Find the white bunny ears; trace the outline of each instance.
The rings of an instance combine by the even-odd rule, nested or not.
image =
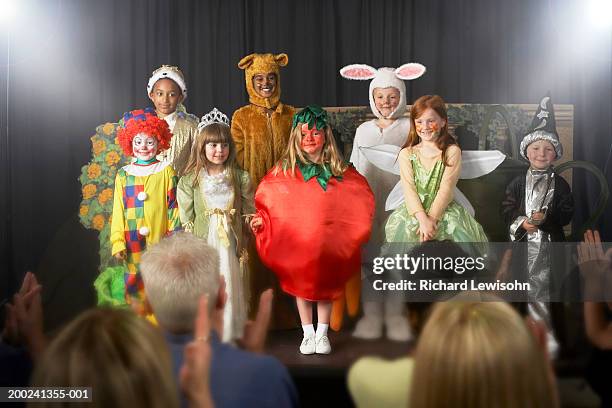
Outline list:
[[[340,71],[341,76],[347,79],[356,80],[371,80],[369,92],[369,97],[371,109],[374,115],[379,118],[390,119],[398,119],[405,113],[407,105],[405,86],[404,80],[412,80],[418,78],[424,74],[427,69],[422,64],[416,63],[408,63],[396,68],[384,67],[377,69],[365,64],[353,64],[343,67]],[[399,90],[400,94],[400,100],[396,109],[386,117],[382,115],[376,106],[373,96],[373,90],[376,88],[386,88],[393,87]]]
[[[419,63],[407,63],[395,69],[386,67],[384,68],[377,69],[365,64],[353,64],[343,67],[340,71],[340,75],[346,79],[357,80],[367,80],[374,79],[380,70],[393,70],[396,77],[402,80],[413,80],[418,78],[426,72],[426,67]]]

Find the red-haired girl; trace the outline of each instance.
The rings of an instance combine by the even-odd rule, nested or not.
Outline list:
[[[459,178],[461,167],[461,150],[453,136],[448,132],[448,118],[444,100],[438,95],[425,95],[416,100],[411,109],[411,126],[407,140],[398,158],[405,203],[394,211],[389,218],[385,227],[386,239],[389,243],[402,243],[435,240],[451,240],[457,242],[486,242],[487,238],[480,224],[468,213],[466,209],[455,201],[453,192]]]

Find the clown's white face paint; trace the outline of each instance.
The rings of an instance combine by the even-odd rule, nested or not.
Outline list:
[[[132,142],[133,153],[136,158],[143,161],[148,161],[155,157],[157,153],[158,149],[158,142],[156,138],[148,135],[144,133],[138,133],[134,138]]]

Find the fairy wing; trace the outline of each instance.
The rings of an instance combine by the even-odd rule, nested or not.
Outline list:
[[[382,170],[398,175],[400,174],[399,163],[397,159],[402,147],[389,144],[382,144],[368,147],[361,146],[359,148],[369,162]]]
[[[492,172],[505,160],[506,156],[498,150],[478,151],[471,151],[467,150],[462,152],[462,167],[460,177],[462,179],[471,179],[483,176]]]
[[[483,176],[492,172],[504,161],[506,156],[501,152],[497,150],[490,151],[462,151],[462,167],[460,177],[462,179],[471,179]],[[397,158],[401,149],[399,146],[385,144],[368,147],[360,147],[360,149],[368,161],[377,167],[385,171],[398,175],[400,174],[399,165]],[[387,199],[385,206],[385,211],[390,211],[395,209],[404,203],[403,191],[400,182],[392,190]],[[456,187],[454,189],[454,199],[468,211],[473,216],[475,212],[473,207],[465,195]]]

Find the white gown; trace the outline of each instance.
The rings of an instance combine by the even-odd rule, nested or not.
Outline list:
[[[238,257],[236,253],[236,238],[232,228],[232,217],[237,215],[230,214],[234,200],[234,189],[226,173],[209,176],[204,170],[201,174],[200,185],[204,187],[200,189],[210,214],[208,238],[208,244],[218,250],[220,259],[220,273],[225,279],[228,298],[225,308],[224,315],[223,342],[227,342],[242,337],[244,324],[246,320],[246,300]],[[225,244],[221,238],[218,229],[220,223],[228,239]],[[213,213],[217,209],[222,210]]]

